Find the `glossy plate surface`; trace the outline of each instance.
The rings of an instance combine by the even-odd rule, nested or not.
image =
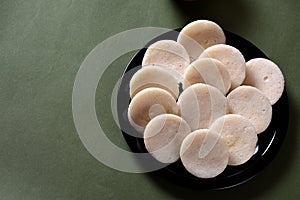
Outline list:
[[[175,163],[171,164],[164,168],[154,172],[151,172],[161,176],[172,182],[185,186],[198,189],[223,189],[232,187],[244,183],[261,171],[272,161],[278,152],[282,144],[286,134],[288,124],[289,110],[286,90],[284,90],[283,94],[279,101],[273,106],[273,114],[271,123],[265,132],[258,135],[258,142],[256,152],[249,161],[242,165],[236,166],[227,166],[224,172],[214,178],[208,179],[203,179],[195,177],[186,171],[180,160]],[[128,106],[130,102],[129,91],[129,82],[132,76],[141,66],[142,60],[147,47],[151,44],[159,40],[166,39],[176,40],[180,29],[166,33],[152,40],[132,58],[125,71],[118,93],[117,105],[119,122],[124,138],[132,151],[143,153],[147,152],[144,145],[143,139],[132,136],[133,135],[139,135],[131,126],[128,120],[127,115]],[[247,61],[256,57],[268,58],[262,51],[248,41],[239,36],[228,31],[224,31],[226,36],[226,44],[233,46],[240,50]]]

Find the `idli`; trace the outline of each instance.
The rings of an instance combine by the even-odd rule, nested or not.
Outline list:
[[[201,83],[197,83],[189,87],[181,93],[178,99],[178,104],[180,108],[180,112],[181,116],[190,126],[192,130],[208,128],[214,120],[226,114],[227,110],[227,101],[225,96],[216,88],[212,86],[205,84]]]
[[[202,178],[212,178],[222,173],[225,169],[228,163],[229,156],[228,149],[226,142],[219,135],[219,134],[213,131],[205,129],[201,129],[193,132],[188,135],[183,141],[180,150],[180,157],[183,164],[186,169],[192,174],[197,177]]]
[[[174,114],[178,114],[178,106],[175,99],[170,93],[165,90],[158,88],[146,88],[135,95],[131,101],[129,105],[128,112],[128,117],[129,121],[136,130],[142,132],[149,121],[156,116],[160,114],[169,113]]]
[[[149,46],[145,53],[144,58],[143,56],[142,66],[156,65],[164,67],[168,69],[170,73],[172,73],[178,80],[178,82],[182,80],[183,75],[186,68],[190,63],[190,60],[187,52],[183,46],[175,41],[171,40],[161,40],[157,42],[156,42]]]
[[[179,159],[179,153],[181,144],[183,140],[191,131],[189,125],[181,117],[171,114],[161,114],[152,119],[147,125],[144,132],[144,140],[145,146],[149,153],[157,160],[163,163],[173,163]]]
[[[144,67],[137,71],[133,76],[130,81],[130,97],[132,98],[140,91],[146,88],[153,87],[157,87],[163,89],[164,89],[172,94],[172,96],[176,99],[178,98],[179,92],[179,88],[178,83],[175,77],[170,74],[167,70],[161,67],[157,66],[150,66],[148,67]]]
[[[258,138],[254,127],[249,120],[244,117],[240,115],[234,114],[229,114],[219,118],[211,125],[210,130],[218,132],[227,144],[229,153],[229,158],[228,165],[240,165],[246,162],[251,158],[255,151]]]
[[[225,67],[228,71],[231,78],[231,89],[233,89],[241,85],[243,82],[245,78],[245,69],[246,65],[244,57],[240,51],[234,47],[233,47],[229,45],[222,44],[218,44],[213,46],[212,46],[204,50],[200,57],[201,58],[205,57],[214,58],[222,62],[225,66]]]
[[[277,65],[273,62],[270,60],[262,58],[257,58],[249,60],[246,64],[246,77],[243,84],[253,86],[257,88],[261,91],[262,91],[265,96],[267,96],[273,106],[280,98],[283,92],[284,88],[284,77],[281,71]]]
[[[228,94],[227,98],[230,111],[233,114],[238,114],[243,116],[249,120],[255,128],[258,134],[263,132],[269,125],[271,121],[272,115],[272,107],[268,99],[261,91],[254,87],[250,86],[240,86],[235,89]]]
[[[184,74],[183,89],[185,89],[189,86],[196,83],[204,83],[210,85],[211,85],[217,88],[224,94],[226,94],[229,90],[231,85],[231,81],[230,76],[228,72],[223,63],[215,59],[205,58],[199,58],[199,59],[190,64],[187,68]]]
[[[188,53],[190,57],[191,61],[193,61],[197,59],[203,51],[205,49],[211,46],[218,44],[224,44],[226,39],[224,33],[222,29],[219,25],[214,22],[207,20],[198,20],[193,22],[192,22],[185,26],[180,32],[178,36],[177,41],[184,46]]]

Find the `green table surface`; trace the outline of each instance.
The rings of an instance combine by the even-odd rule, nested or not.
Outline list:
[[[117,0],[0,0],[0,130],[0,200],[39,199],[159,199],[273,199],[300,199],[300,135],[300,103],[300,59],[300,24],[300,1],[292,0],[234,0],[230,1],[218,0],[203,0],[193,5],[182,5],[173,0],[154,0],[150,1],[132,0],[124,1]],[[222,27],[247,39],[264,51],[268,56],[280,66],[285,76],[290,108],[290,118],[288,132],[280,152],[268,167],[254,179],[240,186],[231,189],[218,191],[202,191],[181,187],[167,181],[162,178],[147,174],[135,174],[120,172],[105,166],[90,155],[81,142],[75,128],[72,115],[72,89],[76,74],[85,57],[98,44],[110,36],[129,29],[149,26],[171,28],[180,27],[195,19],[210,19],[219,23]],[[119,57],[106,71],[97,88],[96,105],[99,120],[107,136],[118,146],[128,149],[119,129],[113,119],[110,108],[110,97],[113,86],[119,78],[134,52]]]

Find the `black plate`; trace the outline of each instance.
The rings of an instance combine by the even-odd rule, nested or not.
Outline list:
[[[206,179],[197,178],[186,171],[180,160],[162,169],[155,171],[154,173],[171,181],[172,182],[192,188],[203,189],[220,189],[229,188],[244,183],[253,177],[267,166],[274,158],[278,152],[282,144],[287,130],[289,113],[287,94],[285,89],[279,101],[273,106],[273,111],[272,120],[266,131],[258,135],[257,151],[256,152],[249,161],[242,165],[236,166],[227,166],[224,172],[214,178]],[[124,138],[133,152],[138,152],[143,153],[147,152],[144,145],[143,139],[132,136],[133,135],[138,135],[138,133],[131,127],[127,117],[127,112],[130,99],[129,94],[129,82],[132,76],[140,67],[146,49],[150,44],[163,39],[167,39],[176,40],[180,29],[168,32],[152,40],[132,58],[125,71],[118,93],[117,101],[119,122]],[[248,41],[239,36],[228,31],[224,31],[226,36],[226,42],[227,44],[235,47],[241,51],[247,61],[256,57],[268,58],[262,51]]]

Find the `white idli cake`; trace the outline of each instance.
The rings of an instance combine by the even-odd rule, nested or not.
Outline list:
[[[203,129],[208,128],[214,120],[221,116],[225,115],[227,111],[227,101],[225,96],[216,88],[212,86],[205,84],[201,83],[197,83],[189,87],[185,90],[181,94],[178,99],[178,104],[180,108],[181,117],[189,124],[192,130]]]
[[[164,67],[168,69],[178,80],[180,82],[186,68],[190,63],[189,55],[188,54],[185,48],[180,44],[175,41],[171,40],[162,40],[157,42],[156,42],[149,46],[145,53],[142,63],[142,66],[156,65]]]
[[[243,82],[245,78],[245,71],[246,63],[244,57],[240,51],[234,47],[233,47],[229,45],[222,44],[218,44],[210,47],[205,50],[204,51],[200,56],[200,58],[206,57],[210,58],[214,58],[222,62],[225,66],[228,71],[231,78],[231,89],[233,89],[241,85]]]
[[[157,66],[147,66],[149,67],[144,67],[137,71],[133,76],[130,81],[130,97],[132,98],[140,91],[146,88],[153,87],[157,87],[163,89],[164,89],[172,94],[172,95],[176,100],[178,97],[179,93],[179,89],[177,79],[165,69],[161,67]]]
[[[175,99],[170,93],[165,90],[158,88],[148,88],[143,90],[136,94],[132,100],[129,105],[128,112],[128,118],[133,127],[138,131],[142,132],[149,121],[156,116],[160,114],[169,113],[174,114],[178,114],[178,106]]]
[[[233,114],[238,114],[243,116],[251,122],[255,128],[258,134],[266,130],[270,123],[272,118],[272,107],[268,99],[261,91],[254,87],[250,86],[240,86],[235,89],[228,94],[227,98],[230,111]]]
[[[193,132],[188,135],[183,141],[180,150],[180,157],[183,164],[186,169],[192,174],[197,177],[202,178],[211,178],[215,177],[220,174],[224,171],[228,163],[229,156],[228,149],[226,142],[220,137],[218,133],[212,131],[207,129],[201,129]]]
[[[211,46],[218,44],[224,44],[226,39],[224,33],[222,29],[219,25],[214,22],[207,20],[198,20],[193,22],[192,22],[185,26],[180,32],[178,36],[177,41],[184,46],[188,53],[192,61],[196,60],[199,57],[203,50]]]
[[[231,84],[231,79],[229,73],[225,67],[224,64],[219,61],[215,59],[207,58],[199,58],[199,59],[190,64],[186,70],[184,76],[183,85],[183,89],[186,89],[187,87],[196,83],[204,83],[215,87],[221,91],[224,95],[229,91]]]
[[[228,147],[229,154],[229,158],[228,165],[239,165],[243,164],[249,160],[255,152],[256,146],[258,139],[256,131],[254,127],[249,120],[244,117],[240,115],[234,114],[229,114],[219,118],[211,125],[210,130],[218,132],[225,141]]]
[[[144,140],[145,146],[149,153],[157,160],[163,163],[173,163],[179,159],[179,153],[181,144],[183,140],[191,131],[189,126],[181,117],[171,114],[163,114],[157,116],[150,121],[147,125],[144,132]]]
[[[262,91],[265,96],[267,96],[273,106],[280,98],[283,92],[284,88],[284,78],[282,73],[278,66],[273,62],[267,59],[261,58],[250,59],[246,64],[246,77],[244,83],[246,85],[254,86],[255,87]]]

